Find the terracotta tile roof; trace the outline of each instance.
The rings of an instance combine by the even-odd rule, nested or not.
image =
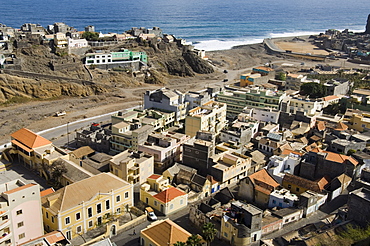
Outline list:
[[[328,185],[331,180],[330,178],[325,176],[326,177],[323,177],[320,179],[316,181],[320,190],[324,190],[324,188]]]
[[[358,164],[358,161],[353,158],[352,156],[348,156],[331,152],[327,151],[322,151],[326,153],[327,153],[326,158],[324,159],[331,161],[340,163],[344,163],[345,161],[349,161],[351,163],[355,166]]]
[[[327,156],[326,154],[325,159],[331,161],[339,163],[343,163],[347,161],[351,163],[355,166],[358,164],[358,161],[351,156],[348,156],[332,152],[328,151],[324,151],[319,148],[316,148],[311,150],[311,152],[319,153],[317,152],[327,153]]]
[[[317,121],[316,124],[317,129],[320,131],[322,131],[326,129],[326,123],[323,121]]]
[[[161,175],[153,174],[147,178],[150,179],[154,179],[155,180],[161,177]]]
[[[36,238],[30,240],[30,241],[20,244],[20,246],[23,245],[31,245],[31,243],[35,243],[38,239],[44,238],[48,243],[48,245],[56,245],[56,243],[61,241],[66,240],[66,239],[63,234],[59,231],[53,231],[51,232]]]
[[[192,235],[191,234],[181,227],[169,219],[167,219],[163,221],[158,221],[153,223],[147,228],[141,231],[141,234],[151,240],[151,242],[158,246],[174,245],[177,242],[186,242],[188,238]]]
[[[336,126],[335,130],[339,131],[343,131],[348,129],[348,126],[342,122],[338,122]]]
[[[79,205],[83,202],[89,201],[98,195],[102,193],[108,193],[112,191],[126,187],[131,187],[131,185],[125,181],[110,173],[102,173],[92,177],[73,183],[62,188],[53,193],[52,193],[41,198],[42,202],[42,206],[48,208],[55,213],[65,211]]]
[[[25,128],[23,128],[11,134],[11,137],[24,145],[31,149],[47,145],[53,143],[48,140],[37,134]]]
[[[332,100],[339,99],[339,97],[334,95],[330,95],[332,96],[327,96],[323,98],[325,100],[323,101],[328,101]]]
[[[285,182],[288,183],[293,184],[303,188],[317,192],[320,192],[324,189],[321,189],[321,187],[325,182],[324,180],[312,181],[298,176],[287,173],[284,176],[283,181],[283,185]],[[321,182],[319,186],[319,181]]]
[[[259,66],[253,69],[268,71],[273,71],[275,70],[269,67],[261,66]]]
[[[182,196],[187,194],[184,192],[174,187],[171,187],[153,196],[155,198],[160,201],[164,203],[171,201],[177,197]]]
[[[36,185],[37,184],[34,184],[30,183],[32,184],[27,184],[13,189],[8,191],[2,192],[5,194],[11,194],[25,189]]]
[[[40,192],[40,197],[42,197],[55,192],[56,191],[52,188],[47,188],[49,189],[46,189]]]
[[[293,154],[297,155],[302,156],[303,154],[296,151],[294,151],[290,149],[284,149],[282,153],[282,155],[288,155],[292,153]]]
[[[273,177],[271,177],[269,173],[265,170],[267,169],[262,169],[257,172],[256,172],[249,176],[248,177],[254,184],[255,185],[255,189],[266,194],[270,194],[275,188],[279,186],[279,183],[275,181]]]

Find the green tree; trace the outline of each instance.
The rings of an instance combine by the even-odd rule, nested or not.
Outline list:
[[[82,38],[83,38],[89,41],[97,41],[99,38],[99,34],[96,32],[85,32],[82,34]]]
[[[347,152],[347,156],[352,156],[355,152],[356,154],[356,150],[352,149],[349,149]]]
[[[132,214],[131,211],[129,204],[126,204],[125,207],[126,213],[129,213],[131,221],[132,220],[133,220]]]
[[[185,242],[181,242],[179,241],[175,243],[174,242],[173,246],[187,246],[187,245]]]
[[[326,87],[323,85],[318,83],[312,82],[308,82],[310,83],[305,83],[302,85],[301,86],[301,94],[310,96],[312,98],[318,98],[326,96],[327,92],[326,91]]]
[[[186,246],[201,246],[201,237],[197,235],[194,234],[192,235],[188,238],[186,242]]]
[[[276,74],[275,78],[278,80],[280,80],[285,81],[286,79],[286,73],[284,72],[280,72]]]
[[[214,224],[209,222],[204,224],[202,230],[204,240],[207,241],[207,245],[211,245],[211,243],[215,238],[215,234],[216,236],[217,231],[214,226]]]

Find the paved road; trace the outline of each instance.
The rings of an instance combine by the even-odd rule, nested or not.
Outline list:
[[[67,126],[68,128],[69,135],[70,137],[70,142],[72,139],[72,133],[75,131],[91,125],[92,123],[97,122],[110,122],[111,116],[112,115],[118,112],[119,111],[115,111],[113,112],[112,112],[101,115],[79,120],[55,127],[38,132],[36,133],[53,142],[55,141],[53,140],[67,135]],[[0,152],[4,150],[5,148],[10,146],[10,143],[7,143],[1,146],[0,147]],[[137,108],[141,107],[138,105],[139,106],[132,107],[127,109],[119,110],[120,111],[128,111]],[[58,142],[54,144],[58,145]]]

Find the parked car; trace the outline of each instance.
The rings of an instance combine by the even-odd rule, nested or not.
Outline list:
[[[147,207],[146,209],[145,207],[145,213],[147,214],[148,220],[152,221],[156,221],[157,220],[157,216],[155,215],[154,211],[151,207]]]
[[[228,82],[228,79],[224,79],[223,82]]]
[[[227,73],[228,73],[228,70],[225,70],[222,72]]]

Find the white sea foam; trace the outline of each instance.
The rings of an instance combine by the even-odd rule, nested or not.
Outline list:
[[[197,42],[193,44],[196,49],[208,51],[223,50],[231,49],[233,47],[241,45],[254,44],[263,42],[263,38],[276,38],[301,36],[312,35],[316,35],[320,33],[319,31],[298,31],[296,32],[271,33],[270,32],[267,36],[263,37],[252,37],[240,39],[218,40],[206,40]],[[349,30],[356,33],[357,32],[364,32],[364,30]],[[338,29],[342,32],[344,30]],[[326,31],[320,31],[324,33]]]
[[[202,41],[198,42],[194,45],[196,49],[208,51],[221,50],[225,50],[230,49],[235,46],[250,44],[261,43],[263,40],[263,38],[250,38],[248,39],[243,39],[231,40],[233,39],[227,40],[210,40]]]

